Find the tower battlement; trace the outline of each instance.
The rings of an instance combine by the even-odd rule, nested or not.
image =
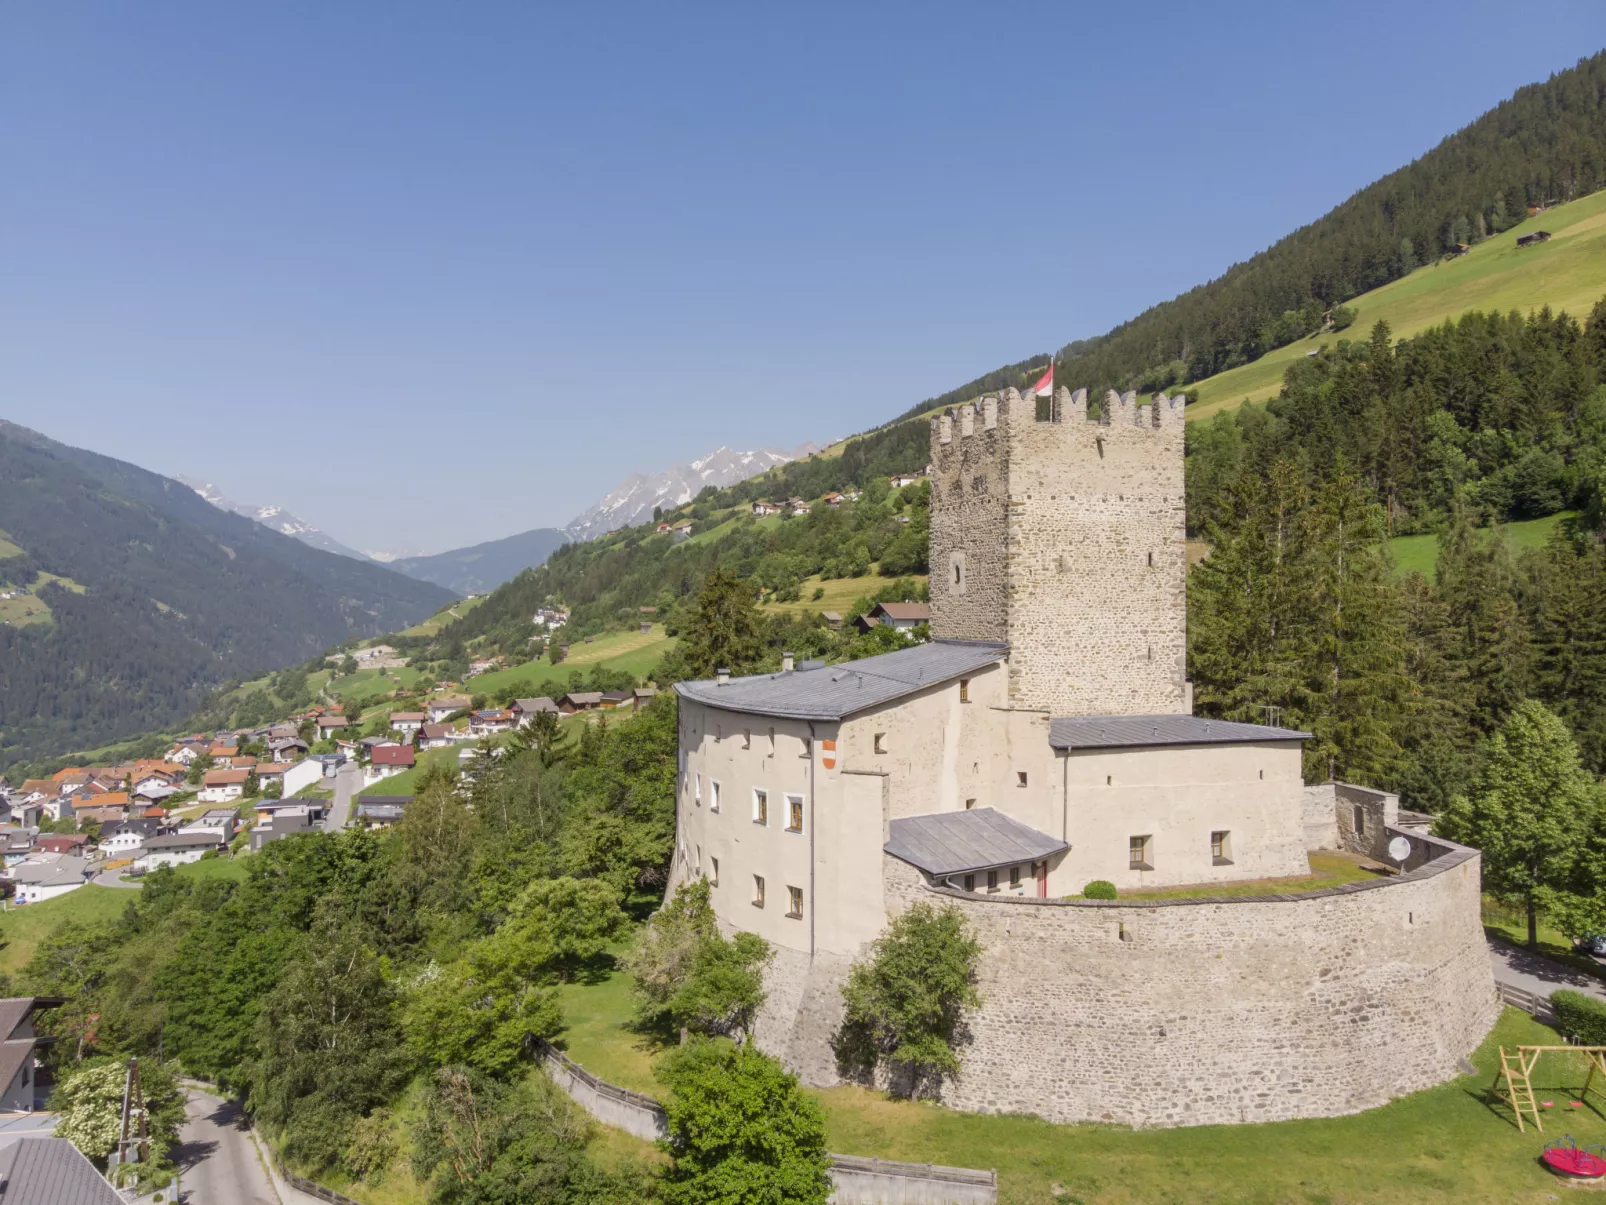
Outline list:
[[[1045,405],[1012,389],[932,419],[931,626],[934,636],[1009,641],[1011,704],[1061,714],[1153,714],[1185,711],[1185,575],[1182,398],[1159,397],[1141,405],[1135,393],[1108,393],[1099,415],[1089,419],[1087,391],[1061,388]]]

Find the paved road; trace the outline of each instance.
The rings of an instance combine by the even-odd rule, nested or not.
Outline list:
[[[180,1171],[180,1205],[315,1205],[316,1199],[272,1179],[245,1122],[240,1105],[191,1086],[186,1109],[186,1121],[180,1131],[180,1143],[172,1153]]]
[[[355,763],[348,762],[336,773],[333,802],[323,826],[325,832],[337,832],[345,827],[349,818],[352,796],[362,787],[362,772]]]
[[[1582,971],[1501,941],[1491,938],[1488,942],[1495,980],[1544,996],[1560,988],[1570,988],[1606,1000],[1606,982]]]
[[[123,877],[123,869],[108,871],[103,871],[94,876],[91,881],[96,885],[107,887],[139,889],[143,886],[143,881],[139,879],[131,879]]]

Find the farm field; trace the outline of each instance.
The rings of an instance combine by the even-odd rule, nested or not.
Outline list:
[[[674,638],[666,635],[661,624],[654,624],[649,633],[630,631],[599,636],[589,645],[582,643],[572,645],[565,661],[555,666],[543,658],[516,666],[483,674],[467,681],[462,688],[469,694],[496,694],[510,686],[528,686],[533,694],[550,693],[550,688],[566,692],[570,671],[594,666],[631,673],[639,678],[648,675],[674,644]]]
[[[22,555],[24,551],[20,546],[11,541],[7,532],[0,530],[0,559],[6,559]]]
[[[412,688],[419,680],[421,671],[408,667],[393,669],[361,669],[350,675],[336,678],[328,683],[327,692],[342,699],[351,698],[362,699],[381,692],[393,692],[400,687]]]
[[[1244,400],[1261,401],[1276,395],[1287,367],[1310,352],[1340,339],[1365,340],[1376,321],[1386,320],[1396,341],[1471,310],[1528,312],[1547,305],[1582,320],[1606,291],[1606,190],[1551,209],[1474,246],[1466,255],[1419,268],[1409,275],[1344,303],[1357,311],[1356,321],[1346,332],[1316,334],[1273,351],[1255,361],[1188,386],[1200,396],[1186,411],[1188,421],[1203,419]],[[1550,231],[1552,238],[1544,244],[1518,249],[1516,238],[1540,230]]]
[[[1498,1065],[1498,1045],[1556,1043],[1557,1034],[1509,1008],[1472,1060],[1479,1072],[1350,1117],[1226,1127],[1138,1130],[1102,1124],[1056,1125],[1028,1116],[966,1114],[850,1086],[816,1092],[826,1112],[830,1149],[840,1153],[999,1170],[1000,1201],[1013,1205],[1147,1205],[1157,1202],[1205,1205],[1331,1205],[1554,1201],[1555,1181],[1536,1164],[1543,1137],[1518,1133],[1508,1110],[1485,1099]],[[560,1044],[587,1070],[618,1085],[661,1097],[665,1091],[651,1073],[657,1051],[628,1028],[631,1011],[627,979],[617,971],[597,984],[573,984],[559,990],[569,1028]],[[1542,1099],[1572,1100],[1586,1073],[1581,1059],[1542,1062],[1534,1080]],[[1565,1126],[1581,1145],[1606,1141],[1606,1113],[1593,1106],[1566,1113]]]
[[[1438,535],[1431,533],[1397,538],[1387,543],[1387,549],[1393,556],[1396,576],[1403,577],[1417,571],[1430,580],[1434,577],[1440,544]],[[1495,529],[1509,544],[1513,552],[1542,547],[1547,542],[1558,525],[1574,513],[1561,512],[1544,518],[1507,524]]]

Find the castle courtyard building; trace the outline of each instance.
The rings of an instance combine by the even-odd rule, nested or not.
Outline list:
[[[1231,882],[1309,875],[1308,849],[1346,847],[1376,856],[1397,830],[1393,796],[1338,784],[1304,784],[1301,731],[1193,716],[1187,675],[1182,400],[1110,394],[1091,422],[1084,390],[1042,401],[1009,392],[932,420],[931,641],[846,664],[680,683],[680,753],[674,883],[704,877],[722,926],[758,933],[775,947],[757,1039],[819,1085],[837,1080],[830,1049],[845,972],[902,908],[920,897],[961,907],[983,940],[982,997],[961,1072],[943,1094],[957,1108],[1031,1111],[1054,1120],[1108,1119],[1138,1124],[1188,1124],[1347,1112],[1444,1078],[1486,1032],[1497,1010],[1477,912],[1477,852],[1414,832],[1405,874],[1334,898],[1230,899]],[[1220,884],[1223,899],[1107,902],[1079,898],[1095,879],[1130,888]],[[1226,1068],[1196,1104],[1185,1091],[1219,1059]],[[1176,1079],[1163,1106],[1143,1098],[1137,1084],[1163,1085]],[[1366,1055],[1345,1054],[1344,1037],[1373,1041]],[[1174,1073],[1151,1066],[1168,1051],[1178,1058]]]

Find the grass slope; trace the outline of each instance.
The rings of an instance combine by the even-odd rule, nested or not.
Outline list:
[[[514,684],[527,684],[535,694],[550,693],[549,688],[566,690],[571,670],[588,669],[593,666],[628,672],[640,677],[650,672],[674,644],[674,638],[667,636],[661,624],[654,624],[649,632],[631,631],[599,636],[592,643],[572,645],[565,661],[555,666],[543,659],[477,676],[463,685],[469,694],[494,694]]]
[[[1354,326],[1339,334],[1317,334],[1273,351],[1255,361],[1188,386],[1200,396],[1187,410],[1188,420],[1202,419],[1242,400],[1260,401],[1277,395],[1287,366],[1323,345],[1345,338],[1364,340],[1375,321],[1387,320],[1396,341],[1471,310],[1527,312],[1548,305],[1583,319],[1606,290],[1606,190],[1548,210],[1475,246],[1464,256],[1422,267],[1406,276],[1345,303],[1358,311]],[[1517,249],[1516,238],[1540,230],[1552,233],[1549,243]]]
[[[1396,576],[1403,577],[1417,571],[1430,580],[1434,577],[1440,544],[1438,534],[1424,534],[1397,538],[1388,542],[1387,548],[1393,557]],[[1562,512],[1545,518],[1511,523],[1496,529],[1508,542],[1514,552],[1541,547],[1547,542],[1558,525],[1573,512]]]
[[[801,585],[801,599],[796,602],[782,602],[766,601],[760,605],[760,611],[766,613],[798,613],[834,611],[840,614],[845,622],[850,622],[855,617],[851,613],[853,602],[862,597],[870,597],[892,583],[893,579],[876,576],[874,565],[865,577],[824,580],[816,576],[805,579]],[[925,574],[907,574],[903,579],[922,585],[928,580]],[[817,588],[825,592],[817,601],[811,597]]]
[[[450,604],[427,619],[398,633],[403,636],[433,636],[454,619],[461,618],[481,604],[487,596],[482,594],[469,599]]]
[[[1543,1139],[1518,1132],[1507,1109],[1489,1103],[1485,1094],[1498,1066],[1498,1046],[1558,1041],[1556,1034],[1510,1008],[1473,1058],[1479,1072],[1354,1116],[1296,1122],[1138,1131],[1110,1125],[1056,1125],[1027,1116],[966,1114],[848,1086],[816,1093],[826,1110],[830,1149],[840,1153],[999,1170],[1000,1201],[1012,1205],[1141,1205],[1155,1202],[1248,1205],[1451,1202],[1481,1201],[1532,1202],[1554,1200],[1555,1182],[1535,1161]],[[628,1029],[630,998],[626,977],[617,972],[598,984],[573,984],[559,990],[568,1025],[563,1044],[576,1061],[609,1082],[662,1097],[664,1090],[651,1071],[658,1052]],[[1571,1131],[1581,1145],[1606,1141],[1606,1113],[1595,1107],[1565,1110],[1586,1073],[1581,1059],[1552,1056],[1535,1073],[1541,1099],[1555,1099],[1559,1107],[1551,1129]]]

